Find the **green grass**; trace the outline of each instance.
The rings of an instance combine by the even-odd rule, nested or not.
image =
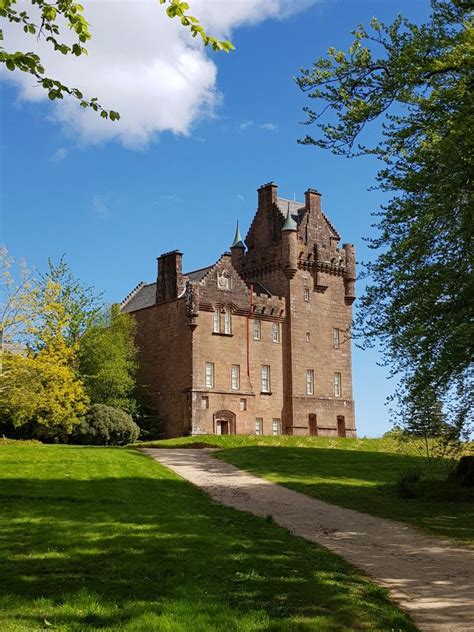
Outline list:
[[[213,436],[191,437],[155,442],[155,445],[163,447],[193,445],[197,442],[224,448],[215,455],[224,461],[307,495],[339,505],[378,516],[408,523],[438,536],[451,537],[472,545],[474,541],[474,490],[457,486],[440,480],[429,481],[426,461],[423,457],[417,456],[415,446],[409,443],[402,445],[394,439],[345,439],[318,437],[261,437],[241,436]],[[425,479],[421,486],[422,496],[414,499],[402,499],[397,496],[394,485],[400,472],[419,467],[424,471]],[[441,479],[446,476],[446,464],[438,463],[435,469],[435,478]]]
[[[291,535],[269,521],[215,504],[207,495],[142,454],[130,449],[63,446],[5,446],[0,446],[0,629],[4,632],[27,630],[97,630],[101,629],[173,632],[226,631],[318,631],[381,630],[412,631],[416,629],[407,617],[388,600],[385,590],[374,585],[362,574],[331,553]]]

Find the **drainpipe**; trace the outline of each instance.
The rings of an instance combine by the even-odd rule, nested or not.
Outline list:
[[[247,372],[248,378],[250,375],[250,319],[253,314],[253,283],[250,286],[250,298],[249,311],[247,317]]]

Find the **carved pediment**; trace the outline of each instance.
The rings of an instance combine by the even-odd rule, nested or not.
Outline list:
[[[216,275],[217,289],[224,291],[232,291],[232,275],[230,270],[224,269],[222,270],[218,270]]]

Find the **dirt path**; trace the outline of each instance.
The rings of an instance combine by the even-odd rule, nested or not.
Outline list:
[[[409,526],[339,507],[306,496],[247,473],[212,457],[212,450],[182,449],[149,449],[143,450],[165,466],[204,490],[214,499],[223,504],[262,516],[272,515],[275,522],[299,536],[323,546],[342,557],[368,574],[379,584],[388,588],[393,599],[410,614],[420,629],[429,632],[474,632],[474,551],[456,546],[449,542],[426,536]]]

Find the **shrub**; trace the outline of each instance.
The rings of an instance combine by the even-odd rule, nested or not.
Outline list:
[[[74,430],[71,438],[71,442],[83,445],[122,445],[136,441],[140,432],[139,428],[132,419],[131,416],[123,411],[104,404],[95,404],[89,410],[85,417]]]
[[[474,456],[463,456],[458,462],[452,473],[451,478],[459,482],[460,485],[464,487],[474,487]]]
[[[411,499],[418,497],[420,494],[419,484],[421,479],[421,472],[416,469],[412,469],[400,473],[399,477],[396,483],[396,488],[397,494],[400,498]]]
[[[140,439],[144,441],[148,441],[162,439],[164,438],[164,418],[158,415],[148,414],[141,414],[136,417],[136,422],[140,429]]]

